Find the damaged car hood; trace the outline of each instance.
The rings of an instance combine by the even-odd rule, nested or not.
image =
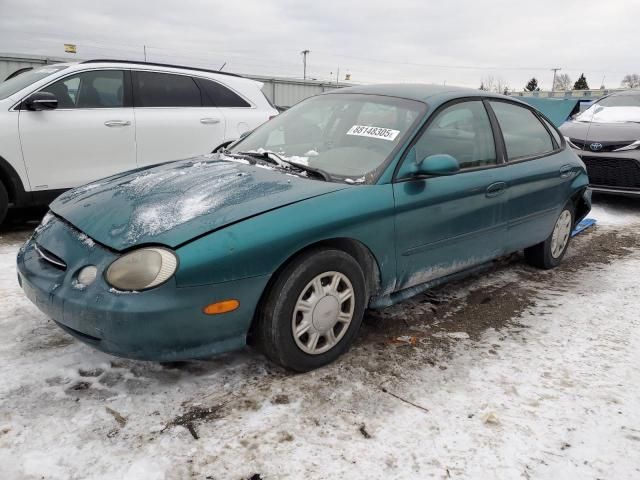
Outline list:
[[[119,251],[141,244],[160,244],[175,247],[199,236],[256,215],[313,197],[350,187],[344,184],[319,181],[303,178],[256,164],[250,166],[248,162],[223,160],[214,155],[173,162],[118,175],[71,190],[58,197],[50,206],[53,212],[99,243]]]

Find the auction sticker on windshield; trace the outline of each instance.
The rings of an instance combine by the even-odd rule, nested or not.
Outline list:
[[[400,132],[397,130],[379,127],[357,125],[353,125],[346,134],[360,136],[383,139],[385,140],[392,141],[397,137]]]

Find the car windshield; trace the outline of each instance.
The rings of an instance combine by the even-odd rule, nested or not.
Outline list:
[[[0,100],[5,99],[26,87],[52,74],[60,71],[68,67],[68,65],[48,65],[33,70],[27,71],[1,83],[0,84]]]
[[[231,147],[230,153],[251,152],[274,152],[280,159],[324,171],[334,180],[363,184],[377,173],[396,146],[400,144],[426,109],[426,105],[420,102],[392,97],[372,95],[337,93],[313,97],[300,103],[266,123],[248,136]]]
[[[614,95],[606,97],[590,106],[587,110],[577,116],[576,120],[582,122],[615,123],[640,123],[640,95],[632,95],[625,94],[621,95]]]

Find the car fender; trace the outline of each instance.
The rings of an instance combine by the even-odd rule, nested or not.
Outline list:
[[[374,258],[379,270],[381,290],[394,289],[396,272],[393,192],[391,184],[379,185],[360,185],[306,200],[241,221],[186,244],[177,250],[181,266],[177,274],[177,284],[181,287],[220,283],[250,277],[273,274],[289,259],[297,253],[313,245],[337,239],[350,239],[358,242],[367,248]]]

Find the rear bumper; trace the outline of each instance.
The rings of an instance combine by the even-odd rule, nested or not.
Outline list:
[[[93,284],[80,291],[73,283],[78,268],[70,263],[64,271],[43,261],[34,248],[34,239],[28,241],[18,254],[17,262],[19,282],[28,298],[43,312],[74,337],[102,351],[123,357],[159,361],[175,361],[209,356],[241,348],[246,344],[246,336],[261,294],[269,276],[257,277],[211,285],[189,287],[178,287],[173,279],[158,288],[138,293],[115,292],[100,275]],[[113,259],[114,254],[96,245],[85,255],[72,255],[71,251],[85,246],[66,243],[68,250],[57,250],[56,254],[65,259],[77,258],[79,262],[96,264],[100,268]],[[229,298],[240,300],[240,307],[235,311],[218,315],[205,315],[202,310],[205,305]],[[58,231],[57,239],[65,236]]]
[[[590,187],[593,191],[598,192],[620,195],[640,195],[640,150],[634,150],[626,152],[613,152],[597,153],[579,150],[574,150],[585,164],[590,182]]]

